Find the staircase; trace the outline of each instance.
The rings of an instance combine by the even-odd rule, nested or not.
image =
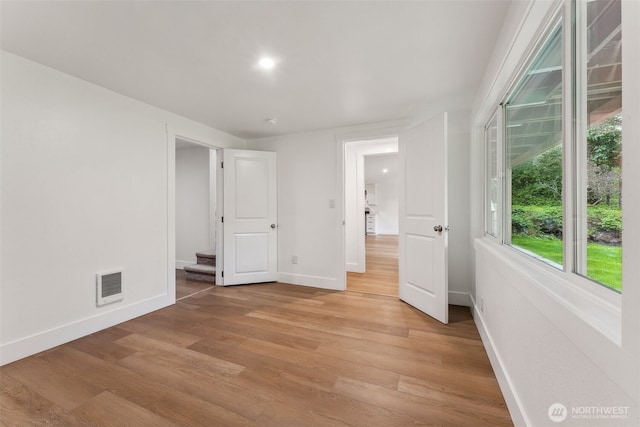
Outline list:
[[[196,252],[197,264],[193,265],[188,265],[184,267],[185,277],[186,280],[192,280],[208,282],[215,284],[216,274],[216,256],[213,252]]]

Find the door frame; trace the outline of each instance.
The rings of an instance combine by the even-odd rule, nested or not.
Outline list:
[[[366,188],[365,171],[366,157],[390,154],[398,154],[398,137],[386,137],[386,138],[352,141],[345,143],[345,189],[344,206],[346,223],[344,227],[345,237],[345,268],[349,271],[363,274],[366,270],[365,235],[359,232],[365,229],[365,219],[363,214],[366,204],[363,194]],[[351,230],[348,220],[354,220],[353,214],[349,219],[349,209],[353,202],[347,201],[354,196],[347,186],[348,173],[355,173],[355,183],[357,187],[356,193],[357,199],[356,203],[357,207],[355,214],[355,228]],[[355,247],[356,257],[355,263],[347,264],[354,259],[349,257],[348,248],[354,238],[354,232],[358,234]],[[355,165],[355,170],[349,167]],[[346,154],[352,154],[348,158]]]
[[[207,148],[216,150],[216,165],[220,162],[222,157],[221,152],[223,148],[215,141],[204,135],[196,135],[191,131],[184,131],[167,124],[166,128],[167,136],[167,285],[166,290],[170,305],[176,303],[176,281],[175,277],[176,263],[176,220],[175,216],[176,200],[175,174],[176,170],[176,138]],[[216,229],[216,256],[222,262],[224,255],[222,251],[222,238],[220,214],[222,210],[223,194],[222,180],[220,167],[216,167],[216,217],[215,221]],[[221,284],[221,277],[219,268],[216,273],[216,284]]]
[[[337,134],[335,138],[336,144],[336,158],[337,170],[336,189],[337,199],[340,203],[341,214],[339,217],[339,222],[338,227],[340,231],[340,237],[338,240],[339,247],[335,248],[339,259],[340,265],[337,271],[341,272],[336,288],[338,290],[346,290],[347,279],[346,258],[346,238],[345,225],[346,217],[345,188],[346,160],[345,162],[347,144],[351,142],[364,141],[370,141],[396,137],[397,138],[401,132],[409,128],[412,123],[404,121],[391,124],[386,126],[359,131],[341,134]]]

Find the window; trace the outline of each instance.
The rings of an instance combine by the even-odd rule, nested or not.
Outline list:
[[[622,288],[622,221],[622,181],[621,177],[622,135],[621,11],[620,0],[575,1],[572,17],[558,17],[551,25],[505,98],[500,113],[491,118],[485,129],[486,171],[486,233],[540,261],[570,274],[577,274],[619,292]],[[575,27],[562,24],[575,21]],[[504,167],[504,180],[499,177]]]
[[[509,243],[555,266],[563,267],[563,162],[562,137],[563,63],[562,24],[558,23],[533,59],[505,104],[505,125],[507,206],[510,211]]]
[[[578,169],[577,218],[576,272],[584,276],[617,290],[622,290],[622,199],[621,195],[622,185],[621,173],[622,157],[622,71],[621,5],[619,0],[599,0],[577,4],[582,9],[580,14],[586,18],[586,29],[578,45],[583,53],[580,64],[584,74],[577,80],[583,84],[577,98],[578,106],[577,152],[582,158],[582,170]]]

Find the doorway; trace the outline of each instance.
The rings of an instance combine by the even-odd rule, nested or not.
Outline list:
[[[380,295],[384,295],[398,297],[398,283],[399,279],[398,266],[398,234],[394,235],[369,235],[365,236],[365,246],[367,267],[364,273],[347,272],[347,290]]]
[[[398,187],[399,178],[398,157],[398,137],[349,142],[345,144],[345,251],[346,289],[359,292],[398,297]]]
[[[175,261],[176,301],[208,289],[216,283],[217,221],[217,149],[184,139],[176,138],[175,151]]]

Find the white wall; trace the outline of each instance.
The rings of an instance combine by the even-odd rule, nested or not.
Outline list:
[[[2,245],[0,259],[0,363],[7,363],[175,302],[169,271],[173,268],[173,237],[168,231],[174,207],[168,191],[172,186],[175,143],[167,140],[167,125],[199,140],[214,141],[217,145],[243,147],[244,141],[6,52],[1,53],[1,116],[1,216],[0,230]],[[124,301],[96,308],[95,272],[123,267]]]
[[[176,149],[175,168],[176,213],[176,268],[182,268],[187,265],[196,263],[196,252],[200,251],[211,250],[209,234],[213,232],[210,227],[210,148],[195,146]]]
[[[559,273],[534,265],[528,260],[483,235],[483,127],[504,94],[509,83],[515,76],[525,55],[553,7],[553,1],[514,2],[473,110],[473,139],[471,149],[471,203],[473,223],[472,235],[475,239],[475,318],[516,425],[544,426],[559,425],[552,422],[546,413],[552,403],[563,403],[570,411],[575,407],[629,407],[628,419],[567,419],[562,425],[591,426],[623,426],[640,425],[640,367],[639,330],[640,287],[636,286],[640,265],[637,261],[640,250],[640,194],[629,185],[624,188],[624,216],[625,238],[623,256],[623,281],[622,308],[620,312],[590,296]],[[626,95],[640,92],[640,2],[623,1],[623,58],[624,91],[623,104],[625,141],[640,140],[640,97]],[[625,144],[623,171],[625,182],[639,182],[640,176],[637,166],[640,161],[639,144]],[[484,311],[480,307],[480,300],[484,300]]]
[[[398,198],[399,188],[399,177],[398,168],[399,162],[397,153],[389,155],[381,155],[365,156],[365,176],[372,175],[371,182],[376,185],[376,205],[370,208],[376,212],[376,234],[386,234],[397,235],[399,231],[399,202]],[[388,173],[383,174],[378,171],[384,165],[388,166]],[[369,182],[369,178],[365,178],[365,182]],[[374,171],[369,170],[373,168],[378,168]]]
[[[472,253],[470,243],[470,217],[469,182],[470,172],[468,167],[470,159],[469,146],[470,142],[469,115],[467,111],[448,113],[448,141],[447,164],[448,190],[448,224],[450,228],[448,235],[448,266],[449,304],[471,306],[470,294],[472,283]]]
[[[398,190],[398,180],[396,175],[395,180],[389,179],[376,182],[377,204],[375,207],[376,215],[376,234],[380,234],[397,235],[399,231]]]
[[[336,163],[337,155],[334,135],[330,131],[277,137],[248,143],[250,149],[278,152],[278,261],[279,281],[333,289],[344,289],[344,266],[342,262],[343,249],[341,236],[342,218],[342,201],[339,197],[338,178]],[[298,256],[298,264],[292,264],[292,256]],[[335,201],[335,207],[330,207],[329,200]]]
[[[358,141],[396,135],[407,127],[407,123],[391,123],[345,129],[337,129],[257,140],[247,142],[250,149],[276,151],[278,156],[279,267],[281,281],[340,290],[345,289],[345,251],[343,246],[342,201],[343,183],[339,180],[342,175],[343,161],[348,164],[348,151],[343,146],[343,141]],[[452,230],[449,235],[449,298],[451,304],[470,305],[471,277],[471,255],[469,229],[469,167],[469,113],[464,111],[449,113],[449,152],[448,163],[450,175],[449,200],[449,223]],[[291,255],[299,255],[299,264],[291,264]],[[328,199],[335,199],[336,209],[328,208]]]

